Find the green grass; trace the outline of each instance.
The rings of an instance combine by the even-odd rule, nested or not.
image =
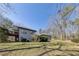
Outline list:
[[[55,56],[60,56],[67,55],[65,56],[70,55],[75,55],[73,56],[77,55],[76,56],[78,55],[79,57],[79,43],[74,43],[70,41],[66,40],[68,41],[54,40],[52,40],[52,42],[22,42],[8,43],[0,43],[0,51],[4,51],[2,52],[0,52],[0,55],[5,56],[31,56],[42,55],[53,56],[57,55]],[[59,50],[58,48],[61,44],[61,48]],[[46,45],[46,49],[45,47]],[[10,50],[12,51],[9,51]]]

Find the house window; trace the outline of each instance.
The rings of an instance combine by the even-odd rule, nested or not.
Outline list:
[[[27,34],[27,32],[24,32],[24,34]]]
[[[25,31],[23,31],[23,34],[27,34],[27,32]]]

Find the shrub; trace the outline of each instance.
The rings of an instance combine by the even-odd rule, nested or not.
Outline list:
[[[1,28],[0,29],[0,42],[7,42],[8,40],[7,41],[8,35],[6,34],[7,32]]]
[[[79,43],[79,39],[77,38],[78,39],[73,39],[70,41],[77,43]]]
[[[21,39],[21,42],[31,42],[29,40],[25,39]]]
[[[40,42],[48,42],[49,38],[49,36],[47,35],[43,34],[38,37],[40,40]]]

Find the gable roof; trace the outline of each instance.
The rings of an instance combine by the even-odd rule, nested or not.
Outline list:
[[[19,29],[23,29],[35,32],[37,31],[35,30],[23,27],[17,26]]]

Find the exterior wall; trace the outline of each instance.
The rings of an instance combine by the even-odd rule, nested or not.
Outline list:
[[[20,42],[22,38],[26,39],[30,41],[32,40],[32,36],[33,32],[25,29],[21,29],[20,27],[19,32],[19,40]]]
[[[24,39],[30,40],[28,41],[32,41],[32,35],[35,33],[33,32],[37,32],[36,31],[25,28],[26,29],[22,28],[16,27],[16,31],[15,32],[7,29],[5,29],[1,27],[0,28],[1,28],[6,31],[7,31],[8,39],[10,41],[21,41],[22,37]]]
[[[15,42],[15,37],[13,36],[8,36],[8,40],[11,41]]]

